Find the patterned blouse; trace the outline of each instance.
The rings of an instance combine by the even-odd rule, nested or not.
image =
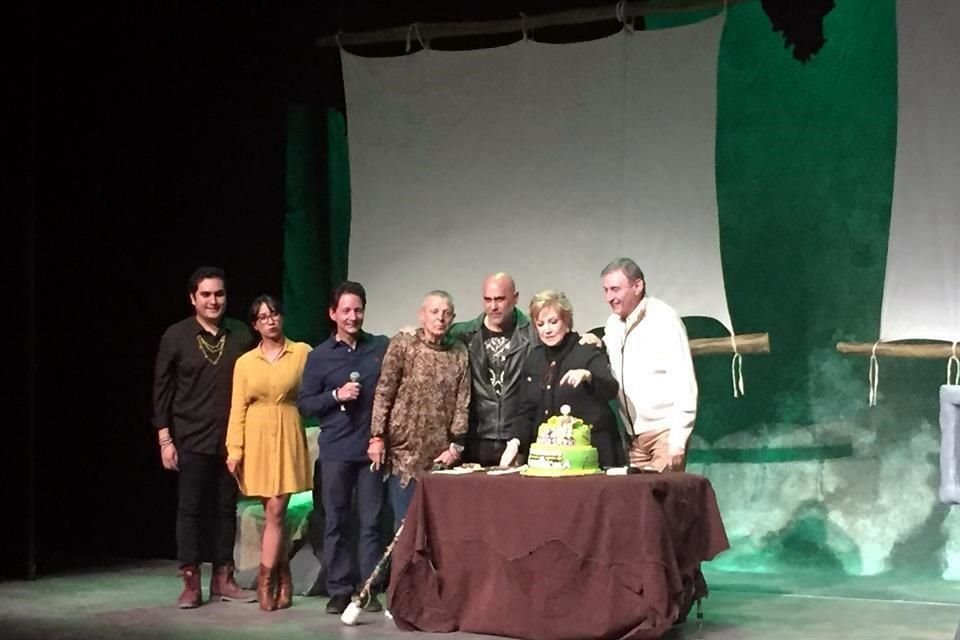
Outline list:
[[[370,434],[384,437],[387,450],[387,460],[391,473],[398,475],[403,486],[431,469],[435,458],[446,450],[452,441],[459,440],[467,432],[471,381],[466,347],[458,341],[445,340],[440,346],[423,341],[421,329],[416,335],[398,334],[391,339],[383,360],[379,381],[375,393]]]

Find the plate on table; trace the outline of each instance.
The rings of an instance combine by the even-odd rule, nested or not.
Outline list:
[[[526,469],[526,464],[521,466],[511,467],[495,467],[487,471],[487,475],[497,475],[514,474],[519,473],[525,469]]]
[[[472,473],[482,470],[478,468],[453,467],[455,468],[433,470],[431,473],[433,474],[454,475],[460,475]]]

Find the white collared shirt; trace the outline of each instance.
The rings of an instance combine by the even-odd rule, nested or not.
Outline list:
[[[685,327],[674,309],[656,298],[646,296],[625,321],[613,313],[606,322],[604,339],[613,374],[620,384],[619,405],[621,416],[628,433],[635,435],[646,432],[668,430],[670,447],[674,451],[684,451],[696,417],[698,390]]]

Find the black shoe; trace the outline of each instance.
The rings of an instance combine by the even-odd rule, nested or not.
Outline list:
[[[383,607],[377,595],[373,593],[367,600],[363,607],[363,611],[373,613],[378,613],[383,611]]]
[[[349,605],[351,601],[350,595],[346,594],[336,594],[329,599],[326,605],[326,613],[339,615],[343,613]]]

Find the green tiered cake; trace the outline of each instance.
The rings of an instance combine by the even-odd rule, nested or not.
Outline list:
[[[536,442],[531,445],[526,468],[521,473],[526,476],[551,477],[588,475],[600,473],[597,450],[591,445],[590,434],[591,426],[584,423],[581,419],[570,416],[570,405],[562,405],[561,416],[553,416],[539,426]]]

